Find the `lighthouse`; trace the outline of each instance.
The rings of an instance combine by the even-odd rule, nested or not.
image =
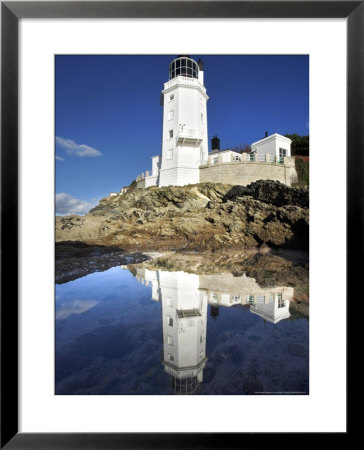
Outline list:
[[[182,272],[174,272],[158,271],[159,290],[162,307],[163,349],[163,363],[165,372],[169,374],[170,386],[173,392],[177,394],[190,394],[196,391],[203,379],[203,370],[207,362],[206,349],[207,309],[208,299],[207,294],[199,289],[199,275]]]
[[[207,161],[208,157],[207,112],[207,102],[208,98],[204,84],[203,64],[201,60],[197,62],[187,55],[180,55],[169,64],[169,79],[164,85],[161,98],[163,109],[162,150],[159,166],[159,186],[195,184],[200,182],[200,173],[199,168],[203,162]]]
[[[251,145],[252,150],[249,154],[228,148],[220,150],[220,139],[215,135],[212,140],[212,148],[209,155],[208,150],[207,105],[208,96],[204,84],[203,63],[200,58],[197,62],[188,55],[180,55],[169,64],[169,79],[164,84],[164,88],[161,93],[161,104],[163,108],[162,135],[162,144],[158,154],[152,156],[152,170],[148,170],[137,176],[134,182],[137,189],[153,187],[176,186],[211,182],[245,186],[257,180],[276,180],[289,186],[299,178],[295,167],[295,159],[291,157],[291,140],[277,133],[267,136]]]

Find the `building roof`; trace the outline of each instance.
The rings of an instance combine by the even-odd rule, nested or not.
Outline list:
[[[232,152],[240,154],[240,151],[236,150],[228,149],[221,150],[216,149],[209,151],[209,154],[214,154],[226,152]]]
[[[273,139],[278,138],[282,140],[288,142],[286,143],[290,143],[292,142],[291,139],[277,133],[275,133],[271,135],[257,141],[251,144],[251,146],[268,142],[268,141]]]

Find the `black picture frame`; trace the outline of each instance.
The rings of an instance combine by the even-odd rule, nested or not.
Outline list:
[[[96,449],[179,448],[260,448],[278,436],[282,447],[290,445],[298,436],[293,433],[155,433],[18,433],[18,225],[18,22],[20,18],[172,18],[347,18],[347,24],[347,209],[347,298],[354,292],[358,291],[363,272],[363,196],[364,102],[364,1],[237,1],[170,1],[167,9],[164,1],[97,1],[87,2],[7,1],[1,2],[1,175],[1,403],[1,448],[12,449]],[[328,441],[325,433],[315,433],[315,445]],[[300,438],[300,444],[308,444],[312,438],[311,433],[304,433]],[[336,442],[349,437],[349,427],[347,433],[337,433]]]

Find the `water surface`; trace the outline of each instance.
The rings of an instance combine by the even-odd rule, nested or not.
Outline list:
[[[277,282],[278,276],[265,283],[262,270],[254,278],[246,273],[226,270],[212,273],[202,270],[186,272],[179,267],[157,268],[148,262],[136,265],[116,267],[56,286],[56,394],[128,395],[143,394],[234,394],[242,395],[308,394],[308,315],[297,307],[297,295],[303,288],[290,281],[287,286]],[[295,266],[292,274],[303,268]]]

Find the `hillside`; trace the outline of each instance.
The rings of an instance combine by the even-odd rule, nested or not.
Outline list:
[[[213,250],[229,248],[239,249],[265,246],[308,249],[308,226],[309,216],[308,190],[304,189],[290,188],[276,181],[264,181],[260,180],[245,187],[210,183],[191,185],[180,187],[172,186],[159,188],[135,189],[124,195],[105,198],[85,216],[56,216],[56,241],[80,241],[90,244],[115,246],[129,251],[177,250]]]

